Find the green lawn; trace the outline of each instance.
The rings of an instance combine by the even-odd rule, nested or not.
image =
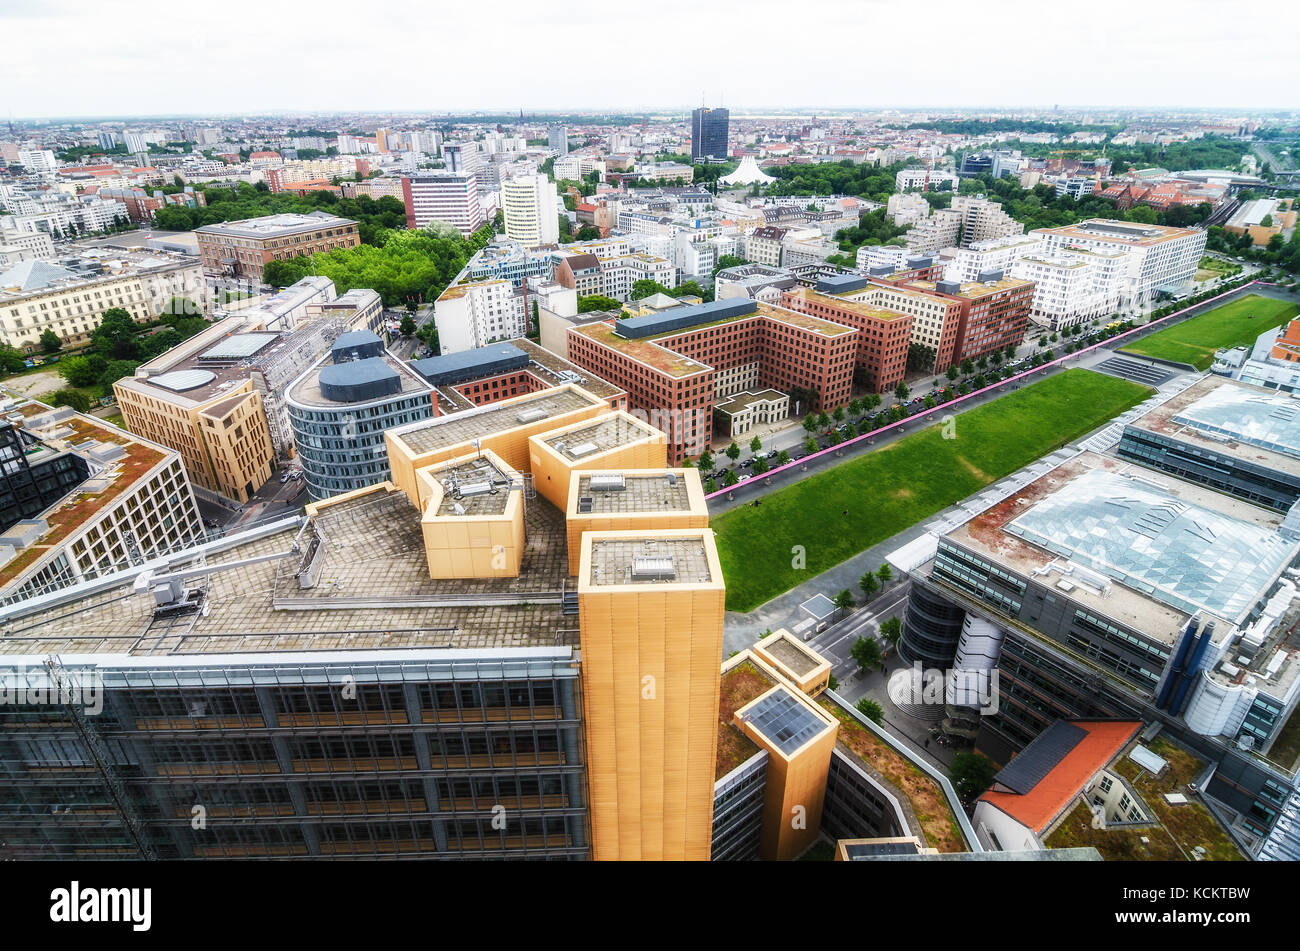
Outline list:
[[[1300,313],[1300,307],[1293,303],[1249,294],[1124,346],[1122,351],[1190,364],[1201,370],[1209,368],[1218,349],[1252,344],[1260,334],[1281,324]]]
[[[955,438],[945,439],[938,423],[886,446],[762,498],[760,506],[741,506],[712,519],[727,585],[727,609],[746,612],[821,572],[886,539],[1095,428],[1144,399],[1152,391],[1134,383],[1082,369],[1071,369],[955,417]],[[806,550],[806,568],[792,567],[794,545]]]

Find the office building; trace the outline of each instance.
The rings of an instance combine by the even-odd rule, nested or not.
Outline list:
[[[1049,254],[1072,248],[1127,252],[1127,294],[1130,299],[1153,299],[1161,295],[1181,293],[1189,287],[1204,251],[1206,231],[1103,219],[1089,219],[1077,224],[1056,228],[1037,229],[1030,234],[1042,238],[1044,251]]]
[[[273,260],[288,260],[296,257],[357,246],[360,242],[357,222],[319,211],[306,214],[286,213],[245,220],[205,226],[195,229],[204,269],[209,273],[261,281],[264,265]]]
[[[692,110],[691,129],[691,157],[693,162],[713,160],[725,160],[729,155],[729,110],[725,108],[713,108],[702,107]]]
[[[235,318],[234,334],[225,321],[139,367],[133,377],[125,377],[113,386],[127,429],[173,448],[183,457],[187,471],[196,485],[244,504],[271,476],[274,453],[262,398],[242,364],[276,341],[279,334],[262,331],[260,322],[245,323]]]
[[[960,216],[960,246],[969,247],[973,244],[1023,233],[1025,226],[1003,211],[1000,203],[975,196],[955,195],[949,209]]]
[[[558,202],[555,184],[544,175],[538,174],[512,177],[501,184],[501,201],[503,210],[506,236],[527,248],[557,244],[559,235],[558,220]]]
[[[284,399],[308,494],[316,501],[385,482],[390,476],[384,438],[385,430],[433,416],[433,404],[430,385],[405,363],[387,354],[382,339],[370,330],[352,330],[337,336],[324,356],[287,386]]]
[[[929,538],[929,550],[909,557],[914,586],[903,621],[900,657],[932,667],[998,673],[997,711],[979,717],[976,748],[1003,765],[1059,719],[1118,719],[1158,721],[1167,736],[1207,761],[1197,790],[1216,801],[1242,839],[1260,841],[1276,823],[1292,781],[1265,757],[1300,695],[1300,669],[1281,623],[1294,593],[1293,573],[1300,555],[1300,534],[1291,527],[1292,517],[1177,478],[1173,467],[1142,453],[1144,466],[1087,451],[1050,458],[1029,481],[1018,480],[984,496],[966,520]],[[1199,415],[1214,414],[1202,395],[1170,418],[1200,403]],[[1164,469],[1158,476],[1144,463]],[[1239,464],[1253,454],[1243,449]]]
[[[471,234],[483,225],[486,220],[480,202],[477,180],[473,174],[420,174],[402,178],[403,198],[409,228],[422,228],[438,222],[452,226],[463,235]]]
[[[1127,252],[1119,249],[1095,249],[1076,248],[1052,254],[1033,252],[1019,256],[1008,271],[1012,277],[1034,282],[1034,292],[1030,318],[1037,325],[1052,331],[1113,317],[1127,303],[1126,294],[1128,269]]]
[[[876,393],[891,392],[906,374],[913,319],[910,315],[867,304],[847,300],[804,287],[800,287],[782,293],[780,302],[782,307],[827,319],[858,330],[858,351],[855,357],[855,372],[857,383]]]
[[[53,409],[36,401],[8,402],[5,425],[0,428],[0,454],[8,459],[4,467],[2,519],[8,523],[0,543],[0,602],[17,602],[117,570],[203,539],[204,529],[186,471],[177,452],[65,407]]]
[[[567,155],[569,151],[568,131],[567,127],[560,125],[552,125],[547,127],[548,148],[559,153],[561,155]]]
[[[774,389],[794,395],[792,410],[797,413],[833,408],[849,401],[858,342],[856,329],[832,321],[741,298],[672,309],[640,317],[590,322],[568,328],[568,358],[627,392],[629,405],[669,436],[669,461],[674,464],[707,448],[711,444],[714,400],[744,391]]]
[[[1210,375],[1124,426],[1115,455],[1285,514],[1300,498],[1300,422],[1295,417],[1293,400],[1274,391]]]

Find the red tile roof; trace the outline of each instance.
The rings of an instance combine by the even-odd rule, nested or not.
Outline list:
[[[1138,721],[1071,721],[1088,733],[1057,765],[1026,794],[990,790],[979,797],[1039,834],[1075,800],[1095,774],[1112,760],[1143,725]]]

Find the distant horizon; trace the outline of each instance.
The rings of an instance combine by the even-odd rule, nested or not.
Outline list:
[[[1128,118],[1143,114],[1156,118],[1180,115],[1208,115],[1217,117],[1248,119],[1262,117],[1293,118],[1300,120],[1300,108],[1265,108],[1176,105],[1158,106],[1080,105],[1017,105],[1006,106],[906,105],[850,106],[709,106],[729,109],[733,118],[778,118],[782,116],[818,116],[830,119],[860,118],[894,112],[904,115],[920,112],[947,113],[975,118],[991,113],[995,118],[1017,118],[1028,113],[1061,112],[1060,123],[1076,121],[1072,115],[1091,111]],[[473,119],[477,117],[518,117],[519,110],[479,108],[443,109],[294,109],[287,108],[255,111],[163,112],[21,115],[4,116],[0,123],[102,122],[158,120],[214,120],[238,122],[266,119],[316,117],[428,117],[432,119]],[[627,108],[575,107],[525,108],[523,122],[551,118],[585,116],[596,118],[616,115],[639,116],[662,121],[688,120],[692,110],[699,106]],[[1053,122],[1052,116],[1034,115],[1033,121]],[[1103,125],[1102,117],[1094,117],[1090,124]]]
[[[911,10],[888,0],[814,0],[795,6],[780,0],[753,0],[741,11],[684,0],[663,0],[645,20],[664,34],[627,32],[625,13],[596,0],[572,0],[561,10],[545,10],[523,0],[498,0],[488,15],[474,6],[394,0],[372,13],[342,0],[321,0],[306,16],[295,6],[246,0],[227,0],[218,17],[206,8],[107,0],[2,0],[0,29],[9,41],[0,64],[0,87],[10,93],[0,107],[29,122],[148,117],[331,114],[547,113],[574,108],[539,104],[588,99],[578,111],[676,113],[702,103],[778,112],[940,109],[1201,110],[1253,114],[1296,111],[1300,72],[1285,36],[1300,36],[1300,5],[1266,1],[1241,17],[1212,0],[1143,0],[1114,14],[1120,24],[1139,16],[1146,29],[1106,29],[1104,13],[1084,19],[1073,7],[1009,0],[977,15],[957,0],[929,0],[921,24]],[[863,102],[950,103],[945,106],[865,106]],[[1122,100],[1126,105],[1097,106],[1082,99]]]

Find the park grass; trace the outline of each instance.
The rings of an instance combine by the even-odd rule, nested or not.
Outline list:
[[[1121,351],[1192,365],[1201,371],[1209,367],[1217,350],[1244,345],[1249,347],[1260,334],[1280,325],[1300,313],[1300,306],[1294,303],[1253,295],[1247,295],[1125,345]]]
[[[1082,369],[1071,369],[955,417],[955,438],[945,440],[939,423],[762,498],[760,506],[741,505],[712,519],[727,587],[726,607],[744,613],[864,550],[875,545],[1088,432],[1146,398],[1152,391],[1135,383]],[[806,568],[792,568],[795,545],[806,552]]]

